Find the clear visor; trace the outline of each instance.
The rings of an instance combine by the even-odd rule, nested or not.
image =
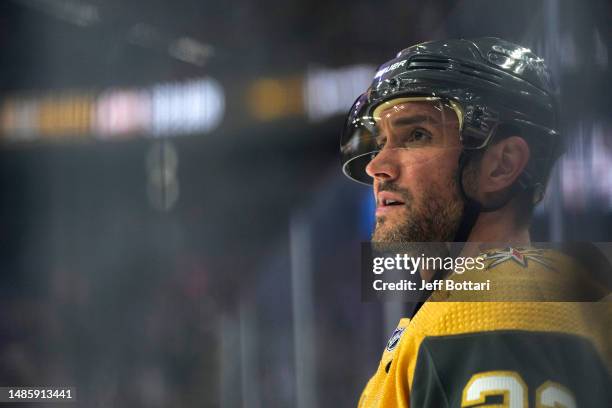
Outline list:
[[[453,101],[448,101],[435,97],[404,97],[386,101],[376,107],[370,115],[361,115],[358,109],[353,108],[341,140],[341,149],[344,173],[354,180],[370,184],[373,180],[366,172],[366,167],[375,156],[382,155],[403,166],[416,165],[424,161],[438,158],[448,149],[459,149],[463,115],[461,107]]]

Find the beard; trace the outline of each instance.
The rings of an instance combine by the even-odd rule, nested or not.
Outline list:
[[[377,218],[374,232],[371,238],[373,242],[401,243],[412,242],[451,242],[456,234],[463,215],[464,205],[455,179],[451,177],[448,183],[439,186],[426,189],[418,201],[406,190],[400,188],[393,184],[380,184],[379,191],[391,191],[401,194],[405,204],[398,217],[381,216]]]

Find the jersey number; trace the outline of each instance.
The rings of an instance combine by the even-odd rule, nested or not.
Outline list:
[[[461,408],[475,406],[493,408],[528,408],[528,390],[526,384],[518,373],[510,371],[494,371],[475,374],[469,381],[463,391]],[[547,381],[536,389],[536,408],[576,408],[575,398],[569,390],[558,383]],[[484,405],[488,396],[502,397],[502,402],[494,405]]]

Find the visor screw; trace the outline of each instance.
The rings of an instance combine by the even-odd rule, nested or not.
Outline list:
[[[389,91],[394,92],[398,90],[400,86],[400,81],[396,78],[392,78],[387,80],[388,87]]]

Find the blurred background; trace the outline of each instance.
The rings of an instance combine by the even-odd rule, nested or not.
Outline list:
[[[372,228],[374,205],[369,188],[351,183],[340,174],[338,140],[346,110],[368,85],[376,67],[407,46],[427,40],[495,35],[528,47],[545,58],[561,86],[562,132],[569,140],[568,152],[556,169],[544,204],[538,209],[532,231],[534,241],[612,241],[612,143],[611,4],[607,1],[395,1],[236,0],[229,2],[202,0],[3,0],[0,11],[0,386],[76,386],[80,407],[354,407],[403,309],[403,305],[360,302],[359,243],[368,239]]]

